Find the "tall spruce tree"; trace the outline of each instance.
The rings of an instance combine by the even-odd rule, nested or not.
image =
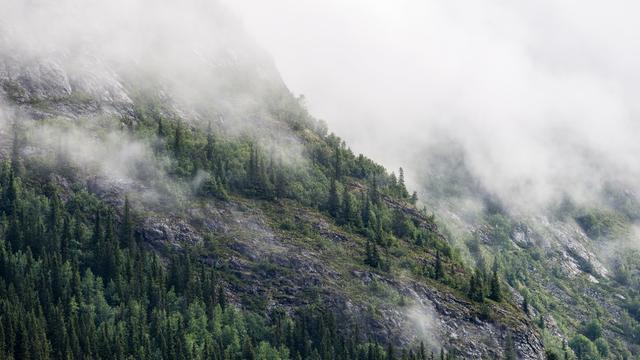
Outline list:
[[[495,301],[500,302],[502,299],[501,289],[500,282],[498,276],[498,263],[496,258],[494,261],[492,268],[492,275],[490,283],[490,287],[489,298]]]
[[[434,267],[434,279],[439,280],[443,278],[444,273],[442,261],[440,251],[436,251],[436,257]]]
[[[336,219],[338,218],[340,211],[340,200],[338,192],[337,183],[335,178],[331,180],[327,203],[327,209],[330,215]]]

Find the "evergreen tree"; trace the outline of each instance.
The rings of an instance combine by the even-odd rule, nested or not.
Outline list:
[[[14,121],[12,129],[13,135],[12,147],[11,156],[11,173],[16,176],[21,176],[23,171],[22,170],[22,163],[20,155],[22,144],[20,134],[20,129],[17,121]]]
[[[380,265],[380,258],[378,250],[377,245],[369,240],[367,240],[366,245],[366,253],[365,264],[370,266],[374,268],[378,268]]]
[[[369,227],[370,223],[370,202],[368,196],[367,197],[363,191],[361,194],[361,208],[360,215],[363,228],[365,228]]]
[[[7,184],[4,184],[3,191],[4,189],[4,195],[2,201],[2,209],[7,215],[11,215],[15,212],[17,207],[18,191],[18,187],[16,179],[14,170],[10,170],[9,172]]]
[[[398,186],[399,192],[399,196],[404,199],[410,198],[408,192],[406,188],[404,176],[404,171],[402,167],[400,167],[399,170]]]
[[[336,146],[335,150],[334,151],[335,155],[334,168],[334,175],[335,179],[340,180],[341,180],[343,175],[342,162],[342,151],[340,147],[341,146]]]
[[[69,216],[65,216],[63,220],[63,224],[61,237],[60,242],[60,250],[62,258],[66,260],[71,258],[71,244],[73,240],[73,235],[71,231],[71,221]]]
[[[434,267],[434,279],[438,280],[442,279],[443,275],[443,267],[440,253],[438,250],[436,253],[436,257]]]
[[[476,270],[472,275],[469,282],[468,290],[468,294],[469,298],[477,302],[482,302],[484,299],[484,292],[482,278],[480,272],[477,268]]]
[[[337,185],[337,181],[334,179],[332,179],[330,187],[328,199],[327,203],[327,207],[329,214],[333,217],[337,219],[340,211],[340,201],[338,193]]]
[[[214,168],[216,163],[215,158],[215,138],[212,132],[211,127],[211,123],[209,123],[209,125],[207,133],[207,142],[205,148],[205,154],[209,170],[213,170]]]
[[[134,244],[133,229],[133,225],[131,215],[130,205],[129,198],[125,196],[125,200],[122,218],[121,232],[120,236],[121,242],[121,246],[126,247],[133,248]]]
[[[227,305],[226,294],[225,296],[224,288],[221,286],[218,287],[217,296],[217,302],[220,307],[224,310],[226,309]]]
[[[414,191],[411,196],[409,201],[412,205],[416,205],[418,200],[418,196],[416,191]]]
[[[393,229],[393,233],[400,238],[404,238],[410,236],[411,225],[408,221],[406,216],[402,210],[396,209],[393,214],[393,221],[392,225]]]
[[[346,186],[343,188],[342,203],[342,208],[340,213],[341,217],[341,224],[352,224],[354,221],[353,199]]]
[[[175,128],[174,132],[173,147],[174,155],[178,158],[182,156],[183,152],[183,131],[182,126],[179,122]]]
[[[369,197],[371,201],[374,205],[378,205],[380,202],[380,195],[378,187],[377,180],[376,176],[374,174],[372,181],[370,189],[370,195]]]
[[[491,279],[490,286],[489,298],[497,302],[501,302],[502,298],[500,283],[498,276],[498,266],[497,259],[495,259],[493,264],[492,271],[492,275]]]
[[[283,198],[287,197],[288,193],[288,186],[287,179],[283,166],[282,162],[280,162],[275,170],[274,185],[275,196],[278,198]]]
[[[166,136],[166,134],[163,122],[161,117],[158,113],[157,118],[157,134],[159,138],[162,138]]]

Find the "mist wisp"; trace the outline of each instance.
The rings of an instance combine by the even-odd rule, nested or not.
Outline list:
[[[344,1],[333,0],[325,2],[280,0],[267,4],[254,0],[227,2],[242,15],[248,27],[273,54],[292,90],[306,94],[310,108],[358,150],[365,152],[391,168],[406,167],[408,179],[416,189],[425,186],[425,170],[435,165],[429,151],[445,139],[461,147],[470,172],[490,192],[496,195],[509,207],[523,211],[543,208],[568,194],[577,201],[592,202],[605,183],[614,181],[637,191],[640,163],[634,155],[640,153],[638,101],[640,72],[640,28],[633,14],[638,13],[638,5],[622,0],[606,3],[541,1],[534,5],[493,0],[488,2],[459,1],[449,2],[404,0]]]

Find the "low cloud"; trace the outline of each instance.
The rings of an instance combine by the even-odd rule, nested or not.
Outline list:
[[[423,343],[428,352],[431,349],[439,350],[441,347],[439,340],[437,338],[437,332],[439,328],[432,308],[423,305],[415,304],[404,310],[405,315],[407,320],[404,329],[404,338],[412,339],[416,346]]]
[[[286,81],[294,91],[306,94],[310,108],[356,148],[394,168],[404,164],[413,187],[423,186],[425,170],[432,166],[425,155],[433,144],[448,139],[461,146],[469,169],[482,185],[511,207],[536,207],[555,201],[566,193],[585,201],[607,182],[613,181],[638,190],[640,142],[635,139],[640,132],[638,96],[640,92],[640,26],[635,18],[640,5],[622,0],[607,3],[576,1],[560,2],[547,0],[530,4],[493,0],[488,2],[460,1],[447,2],[406,0],[304,1],[278,0],[267,4],[254,0],[241,0],[228,3],[241,14],[247,26],[274,55]]]

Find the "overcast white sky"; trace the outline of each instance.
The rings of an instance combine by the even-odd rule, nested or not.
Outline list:
[[[248,29],[273,56],[291,90],[306,95],[310,109],[356,148],[394,167],[403,164],[415,173],[421,171],[413,152],[435,139],[437,127],[464,144],[475,173],[496,191],[527,189],[536,198],[546,198],[581,183],[587,191],[613,172],[629,181],[640,175],[639,107],[640,89],[640,1],[566,1],[446,0],[228,0],[227,4],[239,14]]]

